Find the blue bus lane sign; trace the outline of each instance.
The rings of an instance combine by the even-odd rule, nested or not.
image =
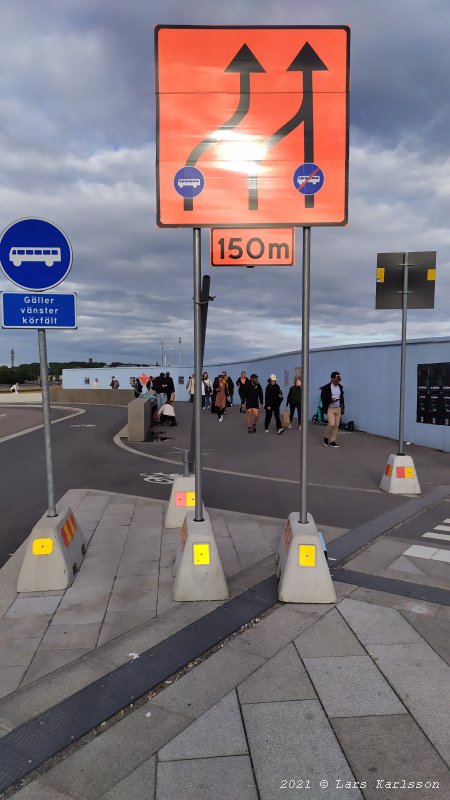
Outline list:
[[[0,266],[7,278],[17,286],[32,292],[40,292],[54,288],[66,278],[72,265],[72,250],[69,240],[60,228],[45,220],[33,218],[27,218],[16,221],[7,227],[0,237]]]
[[[77,329],[76,304],[76,294],[72,293],[43,294],[35,293],[14,293],[2,292],[2,328],[59,329]]]

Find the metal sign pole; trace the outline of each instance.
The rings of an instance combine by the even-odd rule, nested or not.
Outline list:
[[[38,329],[38,335],[41,379],[42,401],[44,428],[45,451],[48,495],[48,517],[57,517],[55,501],[52,451],[51,432],[51,423],[48,378],[48,367],[46,343],[46,331],[43,329]]]
[[[308,413],[309,381],[309,338],[310,316],[310,245],[311,227],[303,227],[302,280],[302,374],[301,437],[301,449],[300,484],[301,493],[300,516],[300,523],[307,523],[307,496],[308,464],[307,455]]]
[[[193,255],[194,277],[194,372],[195,380],[194,403],[195,451],[195,521],[203,521],[202,512],[203,508],[202,493],[202,394],[201,390],[202,374],[202,326],[201,283],[201,228],[193,228]]]
[[[399,428],[399,446],[398,455],[404,455],[404,414],[405,392],[406,358],[406,342],[407,320],[408,294],[408,252],[403,253],[403,279],[402,302],[402,328],[401,351],[400,388]]]

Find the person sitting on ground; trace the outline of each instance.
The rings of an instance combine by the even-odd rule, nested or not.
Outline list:
[[[177,425],[175,414],[174,406],[167,402],[168,403],[163,404],[157,413],[158,421],[164,424],[165,423],[172,427]]]

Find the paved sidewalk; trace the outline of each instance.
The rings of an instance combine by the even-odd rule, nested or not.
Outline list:
[[[450,608],[342,584],[336,584],[338,605],[279,605],[165,683],[163,687],[70,747],[26,779],[15,795],[19,800],[242,800],[361,798],[380,800],[402,796],[448,798],[450,758],[448,637]],[[90,541],[86,557],[72,587],[65,592],[16,596],[15,583],[23,554],[19,551],[0,572],[0,637],[2,641],[0,668],[0,739],[121,665],[137,661],[144,652],[222,605],[218,603],[174,603],[171,598],[173,552],[180,532],[163,529],[164,502],[89,490],[71,490],[59,503],[70,504]],[[285,521],[210,510],[232,598],[274,572],[273,553]],[[324,528],[325,537],[329,542],[346,531]]]

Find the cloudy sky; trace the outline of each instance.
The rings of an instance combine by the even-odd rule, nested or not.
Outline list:
[[[437,250],[436,309],[409,312],[408,337],[450,336],[450,95],[449,0],[270,0],[229,0],[225,4],[201,0],[2,0],[2,47],[0,51],[0,229],[23,217],[40,217],[54,222],[68,234],[75,255],[70,275],[57,290],[78,293],[78,330],[47,333],[48,360],[119,360],[150,364],[161,357],[161,340],[171,364],[177,364],[181,336],[184,365],[192,358],[193,323],[192,294],[192,235],[191,230],[156,227],[155,166],[154,26],[159,24],[204,25],[349,25],[351,29],[349,224],[345,227],[312,228],[311,260],[311,346],[400,339],[400,312],[374,310],[376,252]],[[209,267],[209,231],[202,230],[202,270],[211,275],[211,292],[216,298],[209,311],[205,362],[226,361],[301,348],[301,265],[288,269],[220,270]],[[36,332],[2,330],[0,362],[8,365],[12,346],[18,363],[38,360]],[[15,287],[1,274],[0,291],[15,291]],[[297,253],[301,254],[301,228],[297,232]]]

